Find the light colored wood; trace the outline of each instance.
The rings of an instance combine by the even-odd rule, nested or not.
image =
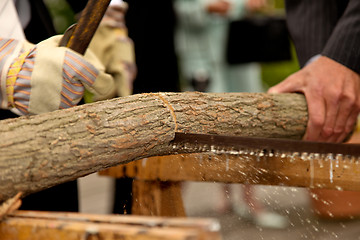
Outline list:
[[[135,179],[133,183],[133,197],[134,195],[132,206],[132,214],[138,215],[157,216],[184,217],[186,216],[183,204],[181,192],[181,182],[174,182],[166,181],[168,182],[156,181],[147,181],[139,180]]]
[[[319,218],[342,220],[354,219],[360,216],[360,191],[340,191],[329,189],[310,189],[311,202],[314,212]],[[348,142],[349,143],[360,143],[360,134],[359,123],[357,129]],[[354,185],[358,185],[358,181],[353,183]],[[354,175],[354,181],[358,180]],[[356,167],[352,166],[354,170],[356,170]]]
[[[134,95],[76,107],[44,114],[0,121],[0,148],[7,151],[0,151],[0,202],[12,197],[18,192],[22,192],[26,195],[113,166],[146,157],[170,154],[174,152],[171,142],[174,138],[176,131],[184,132],[269,137],[290,138],[300,139],[304,133],[307,121],[307,106],[304,96],[296,94],[234,93],[155,93]]]
[[[261,157],[246,155],[241,156],[233,155],[224,155],[206,154],[186,154],[147,158],[123,165],[104,170],[99,174],[120,178],[124,176],[146,181],[150,180],[169,181],[198,181],[253,184],[286,186],[316,188],[321,188],[343,190],[360,191],[360,162],[355,159],[344,159],[340,160],[318,159],[317,158],[304,160],[299,157],[283,156],[285,157]]]
[[[14,197],[7,200],[1,205],[0,206],[0,221],[7,215],[17,210],[18,210],[21,205],[21,199],[20,201],[21,195],[21,193],[16,194]]]
[[[93,240],[159,240],[186,240],[190,239],[199,240],[220,240],[219,228],[219,224],[216,220],[212,219],[170,218],[109,215],[99,215],[68,213],[54,213],[44,212],[18,211],[0,223],[0,239],[13,240]]]

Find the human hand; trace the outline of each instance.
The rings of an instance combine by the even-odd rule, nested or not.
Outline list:
[[[131,94],[134,80],[137,72],[135,61],[135,54],[133,41],[129,37],[125,22],[125,16],[128,6],[126,2],[121,1],[120,4],[111,4],[108,8],[89,46],[89,48],[98,58],[105,67],[107,73],[111,74],[115,82],[116,96],[126,96]],[[87,94],[84,95],[85,102],[88,102]]]
[[[107,73],[111,74],[114,79],[115,84],[116,96],[126,96],[131,94],[132,92],[133,81],[136,75],[137,69],[136,70],[134,45],[131,39],[127,35],[126,28],[122,29],[101,23],[94,36],[89,47],[95,54],[105,67]],[[85,93],[85,101],[88,102],[87,95]]]
[[[356,73],[348,68],[333,60],[324,56],[322,56],[305,67],[301,70],[295,73],[277,85],[269,89],[268,93],[302,92],[305,96],[308,104],[308,112],[309,116],[308,123],[304,139],[311,141],[342,142],[347,135],[353,130],[358,115],[360,111],[360,76]]]
[[[4,74],[0,77],[1,88],[0,99],[1,107],[13,109],[20,115],[33,114],[37,114],[70,107],[74,106],[81,100],[85,88],[92,93],[94,100],[99,100],[104,99],[114,91],[114,82],[111,76],[104,72],[104,67],[90,51],[86,52],[84,57],[67,48],[58,46],[61,36],[56,36],[43,41],[39,44],[28,47],[22,46],[20,53],[14,50],[11,54],[5,54],[1,52],[7,59],[8,64],[1,69]],[[20,49],[22,45],[18,42],[9,40],[7,43],[11,45],[15,48]],[[1,43],[6,43],[6,39],[0,42]]]
[[[122,1],[120,4],[118,4],[110,5],[105,13],[101,24],[105,24],[112,27],[123,28],[125,28],[125,15],[127,11],[128,7],[128,5],[127,3]]]
[[[268,3],[268,1],[266,0],[247,0],[245,5],[247,10],[251,12],[259,11],[260,10],[266,7]]]
[[[221,15],[226,15],[230,9],[231,5],[229,1],[225,0],[219,0],[208,4],[207,6],[207,10],[209,13],[213,13]]]

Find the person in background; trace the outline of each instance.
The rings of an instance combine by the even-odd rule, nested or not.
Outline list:
[[[323,0],[314,1],[300,0],[286,1],[287,22],[290,34],[294,42],[300,64],[302,68],[279,84],[269,89],[269,93],[300,92],[305,95],[309,110],[309,119],[304,139],[311,141],[342,142],[353,129],[360,111],[360,44],[360,29],[358,28],[360,19],[360,2],[355,0],[333,0],[329,1]]]
[[[191,89],[188,83],[197,84],[204,82],[208,82],[208,87],[204,90],[210,92],[256,92],[263,91],[261,80],[261,70],[258,63],[251,63],[231,65],[225,60],[226,46],[229,22],[236,19],[243,17],[247,14],[257,10],[264,6],[266,0],[238,0],[234,1],[222,0],[211,1],[209,0],[202,1],[198,0],[176,0],[174,4],[178,21],[176,33],[176,49],[182,76],[184,82],[183,87],[187,90]]]
[[[342,142],[354,128],[360,111],[360,68],[360,0],[286,0],[286,12],[288,28],[296,49],[301,69],[274,87],[270,88],[268,92],[273,94],[280,93],[296,92],[303,93],[307,101],[309,117],[304,139],[308,141]],[[332,197],[336,203],[338,199],[342,199],[349,196],[355,203],[359,202],[360,196],[356,193],[325,190],[311,190],[313,196],[321,201],[329,201]],[[341,203],[336,205],[334,204],[321,212],[331,215],[333,210],[339,213],[347,207]],[[347,213],[341,214],[334,213],[333,215],[352,217],[360,215],[359,206],[351,211],[346,208]],[[347,205],[351,205],[350,201]]]
[[[50,38],[36,45],[31,44],[25,40],[25,35],[23,30],[31,20],[31,12],[27,1],[16,1],[18,5],[19,15],[17,12],[14,4],[15,2],[11,0],[5,0],[0,2],[0,25],[1,51],[0,55],[1,62],[0,67],[1,73],[0,77],[1,87],[1,118],[17,117],[18,115],[31,114],[37,114],[52,111],[61,108],[66,108],[72,105],[76,105],[81,98],[85,87],[90,87],[96,83],[106,83],[107,87],[104,89],[94,88],[100,90],[96,92],[106,94],[110,92],[113,85],[113,81],[112,77],[104,72],[104,68],[95,56],[90,53],[93,64],[88,61],[86,57],[81,56],[67,49],[57,47],[59,37]],[[77,211],[77,193],[76,182],[70,182],[58,187],[58,195],[50,193],[53,198],[46,199],[39,196],[40,201],[33,201],[40,207],[47,209],[47,207],[62,211]],[[66,56],[66,59],[75,58],[90,69],[94,70],[95,75],[91,74],[82,67],[74,65],[68,61],[63,61]],[[71,69],[74,73],[66,77],[62,77],[63,69]],[[65,86],[73,89],[75,94],[67,94]],[[76,72],[89,76],[84,78],[77,75]],[[26,209],[26,204],[24,200],[24,206]],[[77,78],[82,81],[75,80]],[[21,22],[19,16],[21,16]]]
[[[55,34],[50,16],[45,5],[42,1],[21,1],[5,0],[0,3],[0,42],[1,46],[0,51],[1,89],[0,96],[1,108],[10,110],[1,110],[0,115],[2,119],[30,114],[37,114],[70,107],[77,105],[82,98],[85,92],[91,101],[106,99],[116,96],[129,94],[131,90],[131,83],[135,70],[131,54],[132,46],[131,41],[127,41],[124,32],[113,37],[118,42],[120,47],[114,47],[117,43],[109,44],[114,48],[105,55],[113,60],[106,63],[100,54],[101,50],[93,46],[94,51],[88,50],[84,57],[66,48],[57,47],[61,36],[50,37]],[[78,211],[78,191],[76,181],[71,181],[29,196],[23,199],[22,209],[57,211]],[[113,4],[108,8],[106,23],[102,23],[102,29],[107,28],[115,14],[111,10],[119,11],[119,7]],[[76,6],[81,3],[84,8],[87,1],[77,1]],[[121,26],[111,26],[118,30]],[[100,34],[96,39],[100,38],[105,34]],[[34,45],[28,41],[39,44]]]
[[[176,21],[173,6],[173,0],[146,1],[130,0],[124,0],[129,4],[129,9],[125,17],[129,32],[129,37],[133,40],[135,47],[135,56],[138,73],[134,81],[133,92],[136,93],[159,92],[179,92],[179,78],[177,57],[175,53],[174,38],[174,33]]]
[[[229,23],[232,20],[239,19],[266,6],[266,0],[175,0],[174,4],[178,21],[176,36],[176,48],[179,60],[179,64],[183,81],[182,87],[186,90],[191,90],[211,92],[262,92],[261,70],[258,63],[230,64],[225,60],[226,47]],[[241,185],[243,204],[239,204],[239,201],[231,203],[230,198],[231,189],[229,184],[224,184],[221,199],[216,209],[222,213],[232,209],[242,217],[251,219],[259,226],[275,228],[282,228],[287,226],[287,221],[283,216],[269,211],[256,199],[253,187],[250,185]]]

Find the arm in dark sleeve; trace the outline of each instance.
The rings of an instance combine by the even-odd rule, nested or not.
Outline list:
[[[335,27],[346,8],[349,0],[286,0],[286,16],[288,28],[296,49],[298,60],[302,68],[307,63],[310,58],[316,55],[321,54]]]
[[[322,52],[322,55],[326,56],[342,64],[356,72],[360,73],[360,0],[350,0],[343,14],[337,23]]]

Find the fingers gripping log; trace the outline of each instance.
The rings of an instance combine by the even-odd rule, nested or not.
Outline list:
[[[204,93],[165,93],[143,94],[114,99],[38,115],[0,121],[0,202],[12,197],[17,193],[22,191],[25,195],[45,189],[115,165],[150,156],[164,155],[174,153],[171,142],[175,136],[175,131],[184,132],[269,137],[300,139],[305,131],[307,120],[307,107],[305,99],[302,95],[294,94],[286,94],[272,95],[260,93]]]

